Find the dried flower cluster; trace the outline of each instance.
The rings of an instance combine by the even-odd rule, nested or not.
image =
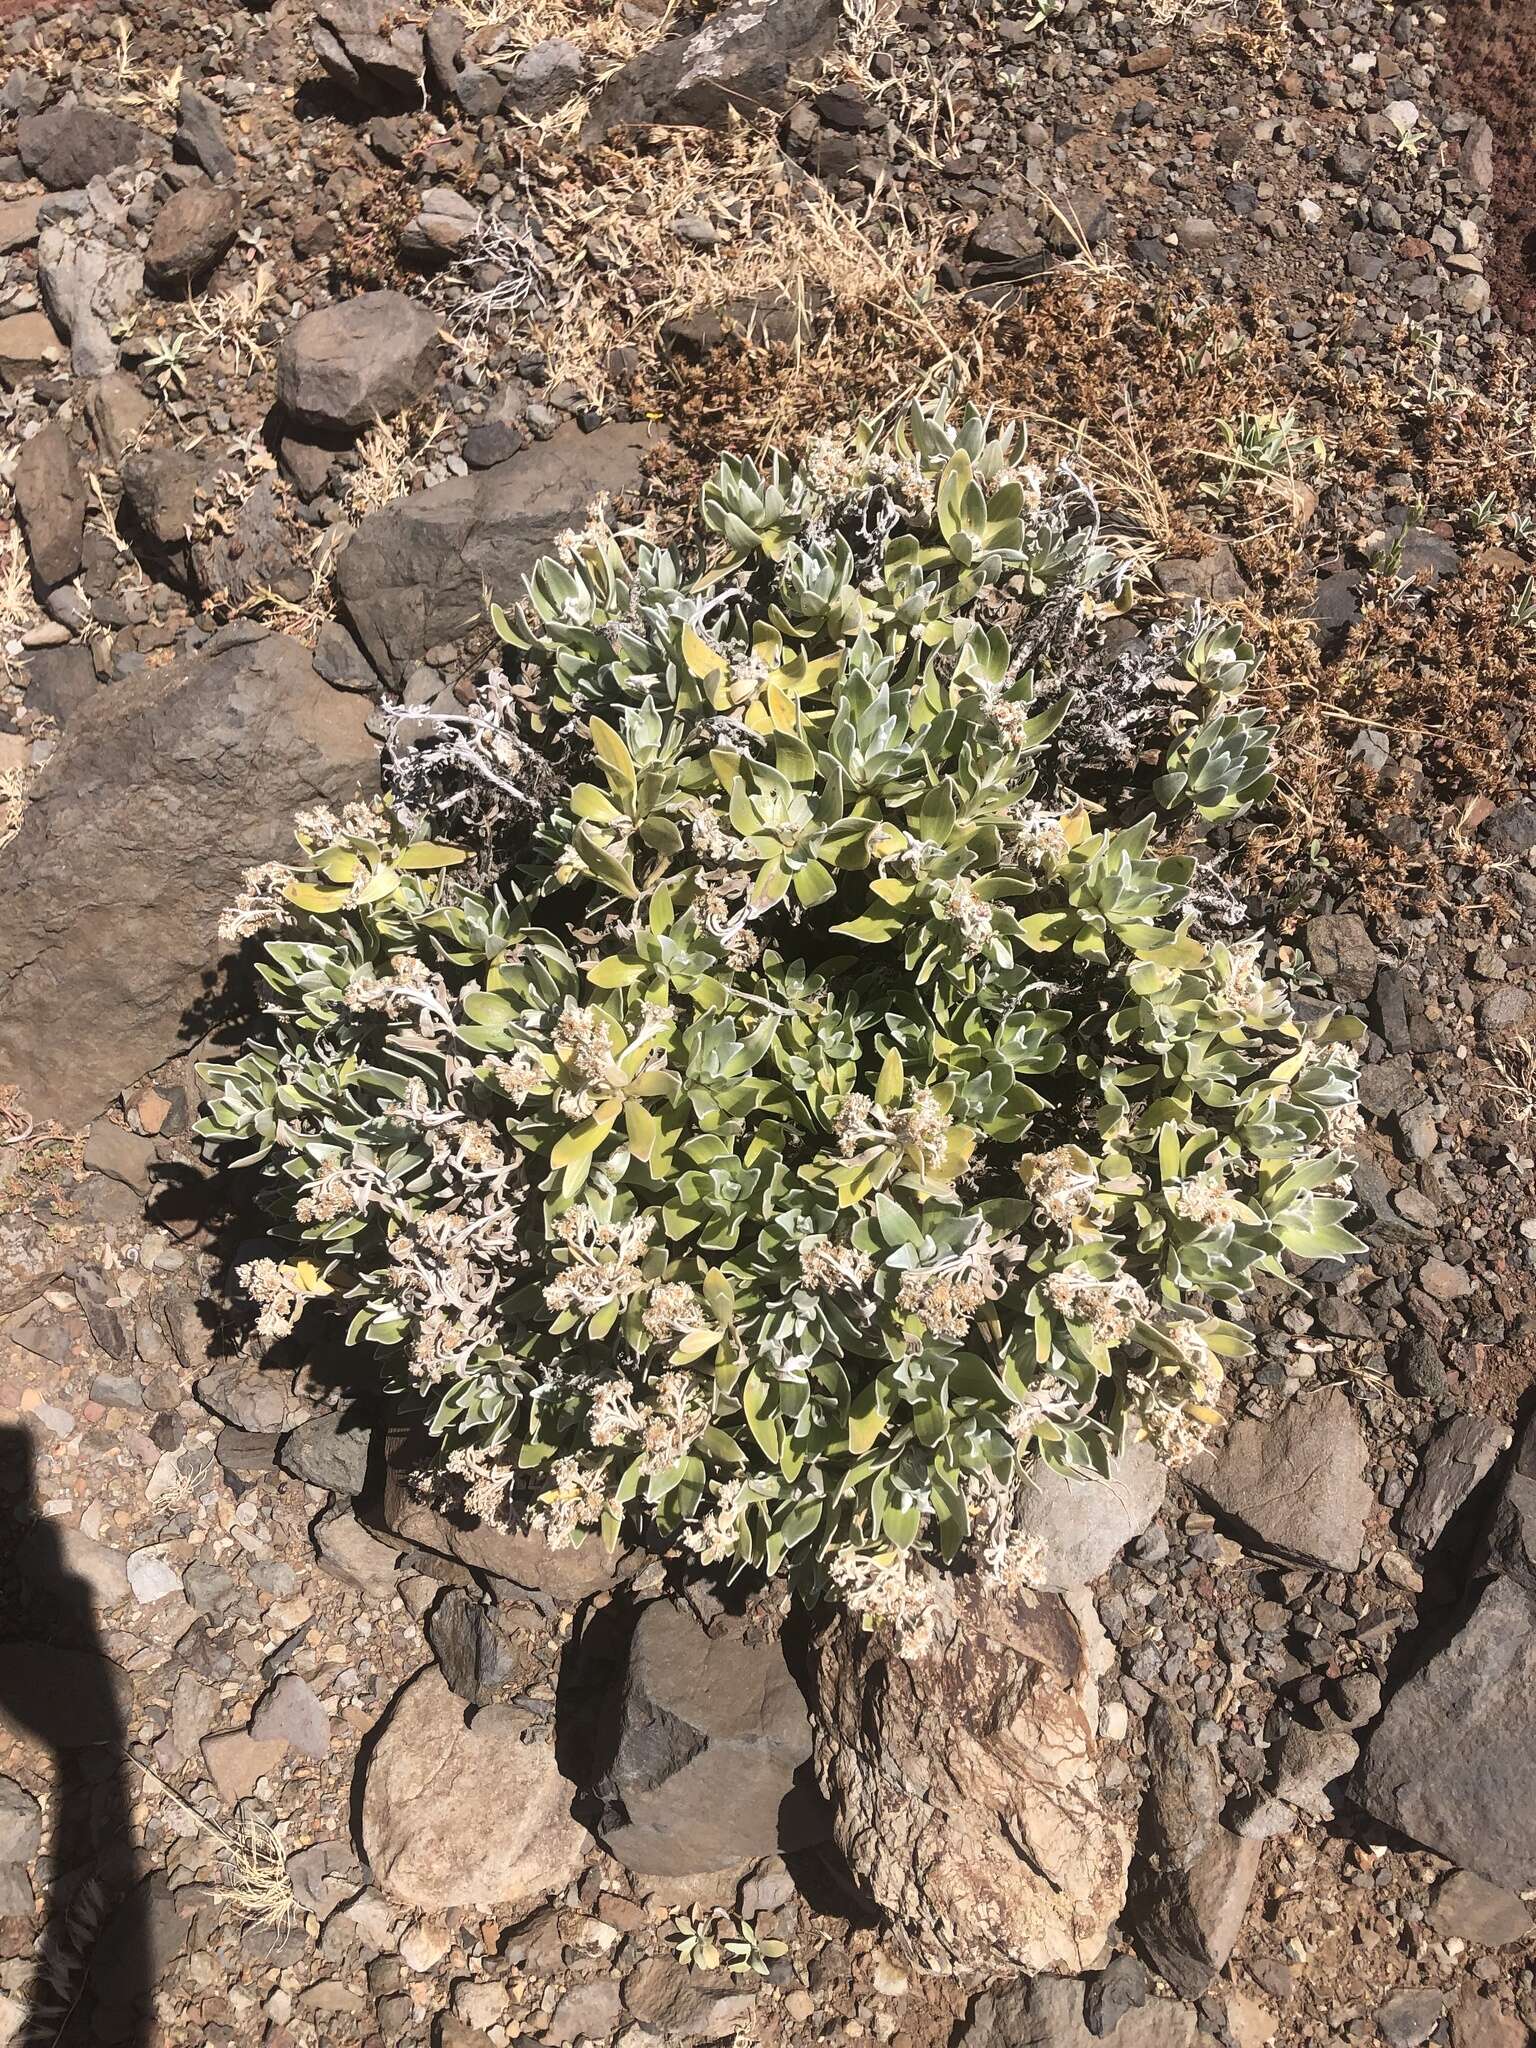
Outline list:
[[[303,1254],[251,1272],[269,1335],[321,1296],[346,1304],[394,1390],[420,1406],[480,1513],[534,1513],[554,1541],[653,1532],[713,1563],[789,1571],[921,1641],[923,1556],[1028,1584],[1038,1562],[1012,1522],[1022,1460],[1100,1471],[1127,1430],[1182,1456],[1212,1420],[1224,1361],[1245,1350],[1239,1304],[1284,1258],[1348,1254],[1342,1166],[1357,1112],[1348,1020],[1300,1021],[1197,841],[1269,788],[1268,734],[1239,703],[1254,656],[1234,629],[1199,616],[1110,644],[1105,624],[1130,598],[1082,481],[1029,470],[1019,433],[918,412],[795,465],[725,462],[703,496],[716,551],[702,566],[596,528],[536,570],[517,615],[495,614],[509,652],[456,772],[510,775],[537,735],[555,793],[492,880],[473,887],[408,807],[301,821],[302,866],[253,878],[234,929],[267,923],[268,1039],[208,1073],[204,1131],[265,1161],[280,1229]]]

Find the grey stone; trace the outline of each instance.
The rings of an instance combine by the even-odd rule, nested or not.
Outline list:
[[[39,213],[44,202],[40,195],[31,195],[0,204],[0,254],[8,254],[31,245],[37,240],[39,232]]]
[[[79,189],[116,168],[149,156],[155,139],[139,125],[101,109],[77,104],[59,105],[18,121],[15,144],[24,168],[50,191]]]
[[[1187,1998],[1201,1998],[1229,1958],[1239,1933],[1257,1872],[1261,1843],[1252,1836],[1238,1835],[1220,1824],[1221,1790],[1219,1770],[1212,1751],[1195,1743],[1188,1716],[1161,1700],[1150,1717],[1148,1731],[1149,1784],[1141,1821],[1143,1852],[1131,1911],[1136,1944],[1143,1957],[1173,1988]]]
[[[237,175],[237,161],[227,141],[222,118],[213,102],[190,85],[183,84],[178,94],[178,120],[173,142],[173,152],[178,159],[197,165],[213,180],[228,182]]]
[[[157,290],[178,295],[204,280],[233,245],[242,218],[238,196],[226,186],[194,183],[171,195],[155,218],[144,260],[145,280]]]
[[[1523,799],[1506,805],[1495,811],[1485,824],[1481,835],[1492,852],[1503,856],[1524,856],[1536,851],[1536,802]]]
[[[749,1643],[732,1628],[713,1636],[682,1606],[663,1599],[644,1609],[632,1638],[620,1706],[620,1728],[615,1756],[594,1790],[604,1809],[597,1830],[610,1852],[630,1869],[672,1876],[717,1869],[783,1848],[796,1848],[825,1831],[795,1780],[807,1776],[812,1740],[806,1708],[777,1643]]]
[[[295,1428],[309,1416],[309,1404],[293,1392],[286,1375],[233,1362],[216,1367],[196,1382],[197,1399],[213,1413],[249,1432],[273,1434]]]
[[[377,105],[421,104],[425,72],[425,51],[421,29],[400,22],[398,10],[387,0],[323,0],[311,17],[310,34],[316,56],[329,77],[360,99]]]
[[[285,1438],[278,1457],[283,1469],[306,1483],[349,1498],[360,1494],[366,1485],[372,1432],[368,1424],[342,1412],[328,1411],[303,1422]]]
[[[1230,1956],[1243,1922],[1256,1877],[1261,1850],[1261,1842],[1221,1827],[1187,1869],[1168,1881],[1137,1922],[1136,1940],[1141,1951],[1153,1968],[1176,1990],[1191,1998],[1202,1996]]]
[[[458,1696],[477,1705],[487,1703],[512,1671],[512,1664],[489,1609],[475,1593],[463,1588],[448,1588],[436,1602],[426,1624],[426,1637],[446,1681]]]
[[[151,1605],[182,1592],[182,1573],[164,1545],[150,1545],[132,1552],[126,1560],[126,1572],[135,1599],[141,1607]]]
[[[400,246],[404,253],[421,258],[451,257],[460,251],[474,238],[482,218],[479,208],[450,187],[432,187],[422,195],[418,214],[401,233]]]
[[[95,1609],[103,1613],[125,1604],[132,1596],[125,1554],[90,1537],[83,1531],[67,1524],[51,1523],[39,1530],[22,1546],[22,1560],[34,1559],[40,1572],[54,1564],[54,1546],[58,1566],[85,1584]]]
[[[289,534],[281,516],[276,480],[269,476],[261,479],[239,504],[229,533],[212,523],[193,536],[182,575],[202,596],[236,608],[271,591],[294,602],[303,598],[312,587],[312,572],[296,563]]]
[[[722,126],[737,114],[783,109],[798,69],[824,53],[835,39],[839,17],[835,0],[739,0],[706,20],[692,35],[668,37],[625,64],[593,96],[581,134],[585,147],[602,142],[614,128],[637,124]]]
[[[211,1731],[218,1712],[218,1699],[213,1689],[189,1670],[183,1670],[177,1676],[171,1700],[170,1737],[179,1764],[188,1762],[200,1754],[201,1742]]]
[[[27,1864],[37,1852],[41,1841],[41,1810],[38,1799],[10,1778],[0,1777],[0,1864]]]
[[[1377,2010],[1375,2017],[1380,2036],[1389,2048],[1422,2048],[1434,2033],[1445,2010],[1444,1994],[1432,1988],[1405,1988],[1390,1995]]]
[[[7,851],[7,906],[0,928],[0,1069],[19,1084],[30,1113],[76,1127],[179,1048],[188,1015],[202,1003],[223,950],[217,925],[248,867],[290,854],[292,811],[315,802],[343,803],[376,783],[377,755],[365,728],[366,705],[330,691],[295,641],[269,635],[117,683],[77,717],[34,785],[23,825]]]
[[[426,64],[434,91],[444,97],[452,97],[456,78],[466,62],[467,27],[463,16],[452,6],[434,7],[427,19],[424,38]]]
[[[1364,1476],[1366,1453],[1348,1393],[1336,1387],[1297,1396],[1265,1422],[1244,1418],[1233,1423],[1220,1447],[1191,1464],[1188,1477],[1210,1504],[1260,1552],[1283,1560],[1351,1572],[1359,1568],[1366,1519],[1375,1498]]]
[[[526,445],[526,436],[514,421],[502,419],[489,419],[474,423],[466,433],[462,450],[465,462],[472,470],[482,470],[510,460]]]
[[[1311,917],[1305,928],[1306,947],[1314,967],[1335,994],[1349,1001],[1363,1001],[1371,994],[1379,965],[1379,954],[1362,919],[1352,914],[1330,914]]]
[[[1370,1816],[1493,1883],[1519,1892],[1536,1886],[1536,1836],[1528,1821],[1536,1805],[1536,1594],[1509,1577],[1487,1581],[1454,1636],[1395,1691],[1368,1742],[1355,1782],[1356,1801]]]
[[[1201,557],[1171,558],[1160,563],[1155,572],[1157,583],[1165,593],[1210,604],[1234,603],[1247,595],[1247,583],[1229,543],[1217,540]]]
[[[1313,1730],[1294,1722],[1287,1727],[1273,1754],[1273,1792],[1308,1817],[1325,1821],[1333,1817],[1334,1805],[1325,1787],[1346,1777],[1357,1761],[1360,1746],[1346,1729]]]
[[[155,1142],[107,1119],[101,1119],[92,1125],[82,1157],[83,1165],[90,1171],[104,1174],[140,1192],[146,1192],[150,1185],[150,1168],[156,1156]]]
[[[57,422],[50,422],[23,444],[14,464],[13,485],[16,510],[24,530],[33,572],[39,586],[49,589],[76,576],[80,572],[87,495],[66,436]]]
[[[748,2022],[755,2000],[728,1971],[688,1969],[667,1955],[643,1959],[625,1978],[622,1990],[623,2009],[655,2038],[662,2041],[729,2040]]]
[[[1024,1472],[1016,1518],[1017,1531],[1042,1545],[1040,1585],[1058,1593],[1091,1583],[1103,1574],[1128,1543],[1142,1535],[1158,1513],[1167,1490],[1167,1468],[1149,1443],[1128,1440],[1105,1477],[1067,1478],[1035,1462]]]
[[[143,532],[160,547],[184,547],[196,517],[198,487],[204,476],[204,466],[191,454],[176,449],[141,449],[126,455],[120,476],[128,503]]]
[[[287,1858],[286,1869],[296,1902],[303,1911],[312,1912],[322,1919],[344,1904],[365,1887],[365,1876],[348,1843],[341,1841],[322,1841],[295,1852]]]
[[[1361,1669],[1336,1679],[1330,1688],[1330,1703],[1341,1727],[1355,1731],[1374,1720],[1380,1711],[1382,1699],[1381,1681],[1369,1670]]]
[[[206,1736],[200,1746],[206,1772],[223,1802],[232,1808],[254,1791],[259,1781],[280,1766],[286,1745],[276,1740],[262,1741],[255,1739],[247,1729]]]
[[[1445,1391],[1445,1367],[1435,1343],[1424,1330],[1410,1329],[1404,1335],[1393,1357],[1394,1370],[1403,1391],[1417,1399],[1438,1400]]]
[[[1489,1947],[1507,1946],[1527,1939],[1536,1928],[1536,1924],[1521,1897],[1483,1879],[1472,1871],[1452,1871],[1438,1886],[1429,1913],[1430,1922],[1440,1934]]]
[[[312,438],[307,430],[278,433],[277,455],[281,472],[307,504],[327,491],[333,469],[346,444],[333,437]],[[325,674],[317,655],[316,666]],[[334,627],[334,622],[328,622],[326,630]]]
[[[560,1995],[543,2031],[543,2040],[554,2048],[569,2048],[577,2042],[611,2039],[620,2019],[620,1993],[617,1981],[605,1977],[574,1985]]]
[[[28,311],[0,319],[0,381],[8,391],[54,368],[66,357],[68,352],[51,320],[42,312]]]
[[[254,1602],[242,1594],[231,1574],[209,1561],[197,1560],[189,1565],[183,1576],[182,1590],[196,1613],[223,1617],[247,1605],[254,1606]]]
[[[277,1459],[278,1439],[277,1433],[248,1431],[231,1425],[220,1432],[215,1445],[215,1458],[223,1471],[237,1476],[258,1477],[273,1467]]]
[[[289,418],[305,426],[330,431],[364,429],[416,402],[432,388],[439,349],[436,320],[423,306],[397,292],[375,290],[307,314],[285,336],[277,357],[277,401]]]
[[[366,657],[346,628],[333,620],[326,622],[317,637],[313,658],[316,669],[332,687],[371,694],[378,688],[378,679]]]
[[[362,1526],[350,1512],[337,1507],[321,1517],[314,1526],[313,1535],[317,1553],[326,1570],[374,1598],[386,1599],[395,1591],[395,1568],[399,1548],[381,1541]]]
[[[137,310],[143,294],[143,261],[136,251],[118,249],[88,234],[72,236],[56,224],[45,229],[38,244],[38,274],[45,305],[56,327],[69,338],[71,363],[76,376],[96,379],[116,370],[121,356],[117,334],[130,314]]]
[[[1147,1972],[1139,1960],[1129,1953],[1121,1953],[1087,1983],[1083,1997],[1083,2024],[1094,2038],[1103,2038],[1115,2033],[1122,2019],[1146,2004],[1150,1990]]]
[[[366,517],[338,560],[337,589],[346,616],[379,675],[399,686],[432,646],[458,641],[485,622],[485,589],[513,592],[562,531],[583,523],[587,506],[598,493],[620,496],[636,485],[649,432],[640,426],[608,425],[588,435],[572,429],[527,449],[509,462],[431,487]]]
[[[1060,256],[1073,257],[1108,240],[1114,228],[1114,215],[1102,195],[1089,187],[1074,192],[1051,196],[1042,223],[1042,232],[1048,245]]]
[[[976,2001],[968,2023],[957,2036],[957,2048],[1093,2048],[1099,2038],[1084,2022],[1084,1980],[1072,1977],[1040,1976],[983,1993]],[[1117,2048],[1191,2048],[1196,2038],[1196,2013],[1190,2005],[1163,2000],[1151,2000],[1120,2019],[1112,2034],[1104,2036]]]
[[[330,1722],[322,1703],[302,1676],[292,1672],[279,1676],[257,1704],[249,1726],[250,1735],[257,1742],[280,1742],[308,1757],[322,1758],[329,1753],[331,1734]]]
[[[567,1885],[579,1872],[589,1837],[569,1813],[574,1789],[560,1774],[552,1745],[465,1721],[464,1704],[431,1666],[412,1679],[397,1695],[366,1768],[362,1796],[361,1843],[377,1884],[400,1903],[427,1911],[530,1904]]]
[[[1507,1476],[1479,1545],[1476,1566],[1479,1575],[1493,1574],[1506,1575],[1536,1594],[1536,1479],[1517,1471]]]
[[[1475,1563],[1476,1575],[1500,1574],[1509,1576],[1536,1594],[1536,1417],[1525,1424],[1478,1547]]]
[[[552,39],[537,43],[523,53],[513,68],[506,94],[506,105],[533,118],[550,111],[580,92],[586,80],[587,70],[585,55],[578,45],[563,39]]]
[[[1427,1448],[1416,1481],[1403,1510],[1400,1524],[1403,1536],[1411,1543],[1426,1549],[1437,1543],[1454,1515],[1482,1481],[1511,1440],[1508,1428],[1486,1417],[1462,1413],[1438,1429]]]
[[[68,725],[80,711],[94,701],[101,686],[89,648],[71,645],[37,651],[28,659],[26,671],[26,702],[28,710],[50,717],[61,727]]]
[[[1479,118],[1473,121],[1463,137],[1460,166],[1473,190],[1482,194],[1488,193],[1493,185],[1495,153],[1492,129],[1487,120]]]

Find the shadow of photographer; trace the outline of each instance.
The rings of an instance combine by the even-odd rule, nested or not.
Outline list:
[[[73,2048],[100,2043],[116,2048],[145,2048],[151,2031],[150,1892],[138,1871],[130,1824],[131,1793],[126,1747],[132,1690],[126,1675],[103,1655],[91,1587],[69,1564],[59,1525],[43,1515],[37,1496],[31,1440],[21,1429],[0,1427],[0,1773],[23,1767],[29,1780],[46,1786],[43,1818],[22,1786],[0,1774],[0,1842],[23,1860],[42,1836],[37,1881],[45,1896],[34,1972],[16,2048]],[[7,1910],[24,1905],[25,1875],[13,1861]]]

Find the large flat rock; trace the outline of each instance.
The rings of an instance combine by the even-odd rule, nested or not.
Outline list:
[[[521,600],[523,579],[565,530],[580,527],[595,496],[627,492],[637,483],[649,433],[645,427],[615,424],[586,435],[572,428],[483,471],[434,486],[368,516],[338,559],[337,592],[358,639],[382,678],[398,686],[431,646],[453,643],[485,625],[491,598],[510,608]]]
[[[366,702],[328,689],[297,642],[266,634],[115,685],[78,711],[34,789],[22,828],[0,857],[0,1077],[19,1083],[23,1105],[34,1117],[79,1126],[201,1032],[190,1013],[207,1002],[227,950],[217,928],[248,867],[293,854],[292,813],[317,801],[342,802],[377,783],[377,753],[365,729]]]
[[[1352,1572],[1359,1569],[1366,1521],[1375,1497],[1364,1475],[1366,1452],[1348,1393],[1337,1387],[1300,1394],[1267,1420],[1242,1419],[1232,1424],[1219,1448],[1190,1465],[1188,1476],[1197,1490],[1254,1551],[1288,1562]]]
[[[569,1814],[574,1788],[560,1776],[552,1742],[521,1742],[518,1732],[467,1721],[464,1702],[455,1696],[436,1669],[428,1667],[398,1693],[365,1770],[361,1820],[362,1845],[377,1882],[391,1898],[424,1911],[520,1906],[562,1889],[579,1873],[590,1836]]]
[[[1371,1816],[1494,1884],[1519,1893],[1536,1887],[1536,1598],[1536,1594],[1510,1577],[1488,1582],[1458,1632],[1394,1693],[1367,1744],[1356,1780],[1356,1802]]]
[[[581,134],[586,147],[601,142],[616,128],[641,124],[723,126],[734,116],[786,106],[795,76],[830,47],[836,36],[839,12],[834,0],[738,0],[710,16],[694,33],[668,37],[639,54],[607,80],[594,97]]]

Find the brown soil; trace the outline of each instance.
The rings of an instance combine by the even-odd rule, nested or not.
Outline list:
[[[1448,11],[1447,35],[1454,64],[1468,98],[1494,131],[1494,173],[1491,208],[1495,236],[1487,272],[1505,321],[1526,333],[1536,333],[1536,156],[1530,148],[1531,119],[1536,108],[1536,0],[1459,0]]]

